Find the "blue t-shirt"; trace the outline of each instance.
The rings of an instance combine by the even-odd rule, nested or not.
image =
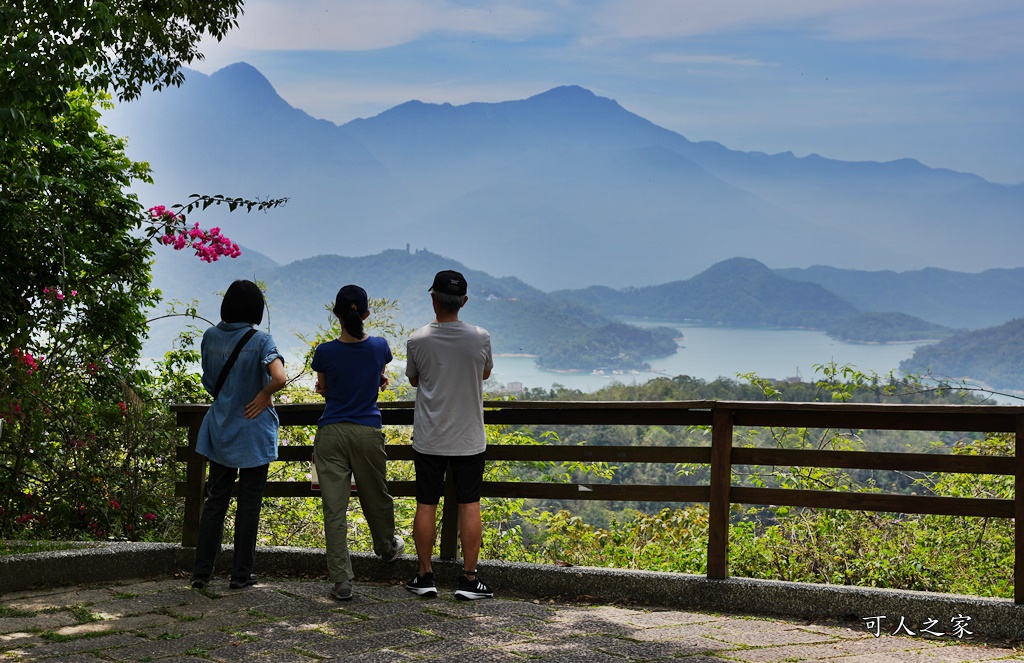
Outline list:
[[[244,408],[270,381],[268,366],[272,361],[283,360],[272,337],[264,331],[259,331],[247,342],[227,376],[219,395],[204,417],[198,436],[196,451],[211,460],[230,468],[247,468],[265,465],[277,458],[279,419],[274,407],[265,408],[257,417],[248,420],[244,416]],[[222,323],[207,329],[202,339],[201,352],[203,373],[202,384],[211,394],[222,369],[237,343],[252,326],[246,323]]]
[[[381,427],[381,416],[377,404],[381,376],[384,368],[393,358],[389,345],[384,338],[370,336],[361,341],[350,343],[334,340],[317,345],[311,364],[312,370],[326,375],[325,410],[318,423],[320,427],[331,424],[346,421],[377,428]]]

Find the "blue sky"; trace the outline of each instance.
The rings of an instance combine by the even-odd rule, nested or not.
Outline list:
[[[374,115],[411,99],[435,103],[493,102],[525,98],[559,85],[578,84],[690,139],[717,141],[735,150],[819,154],[834,159],[884,161],[910,156],[930,166],[974,173],[1003,184],[1024,183],[1024,2],[1017,0],[534,0],[479,2],[447,0],[248,0],[239,28],[222,41],[205,44],[206,60],[190,66],[207,74],[239,60],[255,65],[291,105],[337,123]]]

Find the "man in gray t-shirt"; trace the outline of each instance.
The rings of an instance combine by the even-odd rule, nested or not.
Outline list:
[[[493,597],[493,592],[478,576],[476,568],[482,536],[480,501],[486,443],[483,415],[483,381],[489,377],[493,364],[488,331],[459,320],[459,312],[468,300],[466,280],[460,272],[445,270],[436,275],[430,290],[436,320],[413,333],[407,344],[407,376],[412,386],[417,388],[414,415],[413,445],[416,476],[417,507],[413,531],[420,571],[405,587],[418,595],[437,596],[431,562],[436,532],[436,510],[443,491],[445,472],[450,466],[455,485],[459,514],[459,527],[464,559],[464,568],[454,597],[467,600]]]

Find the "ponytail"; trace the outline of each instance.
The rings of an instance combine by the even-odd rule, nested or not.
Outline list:
[[[339,319],[344,329],[348,334],[357,339],[361,339],[364,334],[364,329],[362,317],[353,306],[342,310]]]
[[[362,339],[364,335],[363,318],[368,312],[368,298],[364,289],[356,285],[347,285],[338,290],[333,311],[338,318],[344,330],[353,337],[357,339]]]

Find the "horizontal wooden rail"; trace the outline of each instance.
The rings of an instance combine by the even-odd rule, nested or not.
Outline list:
[[[908,453],[786,449],[733,448],[732,453],[732,464],[795,467],[837,468],[903,471],[1004,475],[1014,475],[1014,457]]]
[[[818,508],[977,517],[1015,518],[1015,603],[1024,603],[1024,408],[1007,406],[917,405],[715,401],[621,402],[486,401],[484,415],[486,424],[523,426],[610,425],[702,426],[710,429],[711,447],[665,447],[534,445],[517,446],[489,445],[487,461],[530,462],[683,463],[709,465],[710,485],[670,485],[568,484],[533,482],[484,482],[482,496],[500,498],[708,503],[709,517],[707,573],[709,578],[728,577],[729,516],[732,504]],[[745,487],[732,485],[732,466],[839,468],[886,471],[1014,476],[1015,491],[1013,500]],[[1014,433],[1015,456],[975,456],[929,453],[903,453],[733,447],[733,432],[735,427],[789,427],[848,430],[896,430]],[[195,442],[207,404],[172,405],[178,424],[189,429],[189,446],[177,449],[176,459],[187,463],[186,480],[176,485],[175,494],[186,499],[183,545],[194,545],[205,483],[205,459],[195,452]],[[323,410],[323,404],[290,404],[276,407],[282,426],[315,426]],[[412,425],[414,411],[412,402],[380,403],[384,425]],[[455,509],[442,510],[441,556],[456,557]],[[266,496],[307,497],[317,495],[307,482],[268,482]],[[312,446],[279,446],[279,462],[309,462]],[[411,461],[413,452],[410,445],[387,445],[389,461]],[[397,497],[414,497],[414,481],[390,481],[390,492]]]
[[[761,488],[733,487],[730,493],[732,502],[757,505],[771,505],[885,512],[982,517],[1013,517],[1013,500],[984,499],[902,495],[878,493],[818,491],[808,490]]]
[[[541,482],[483,482],[481,496],[489,498],[510,498],[605,501],[704,502],[708,502],[708,486],[657,485],[573,484],[564,484]],[[264,497],[320,497],[320,492],[311,490],[309,482],[280,481],[267,481]],[[415,481],[388,481],[389,492],[394,497],[415,497]],[[175,486],[175,497],[187,497],[187,484],[179,481]]]
[[[565,461],[598,462],[686,463],[710,463],[710,447],[653,447],[545,445],[509,446],[492,444],[486,449],[485,458],[490,461],[522,461],[555,462]],[[285,462],[311,461],[313,446],[278,446],[278,461]],[[412,445],[386,445],[385,450],[389,461],[413,460]],[[189,449],[185,447],[177,447],[176,458],[179,462],[187,462]]]

